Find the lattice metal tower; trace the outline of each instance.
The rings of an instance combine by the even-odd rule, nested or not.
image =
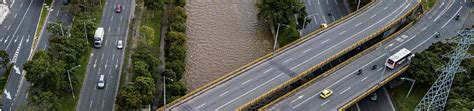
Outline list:
[[[456,49],[451,53],[445,56],[450,58],[449,63],[440,68],[442,72],[434,83],[429,90],[418,104],[415,109],[417,111],[444,111],[447,101],[453,80],[457,72],[461,72],[466,71],[460,67],[461,62],[463,59],[472,57],[467,51],[469,48],[470,44],[474,44],[474,30],[465,29],[458,33],[460,37],[452,38],[452,42],[458,43]]]

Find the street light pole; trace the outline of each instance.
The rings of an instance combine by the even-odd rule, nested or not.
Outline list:
[[[278,36],[280,25],[280,23],[277,24],[277,29],[275,37],[274,41],[275,39],[273,49],[273,54],[275,52],[277,40],[278,40]]]
[[[301,30],[300,31],[300,37],[302,34],[302,30],[305,29],[305,25],[306,23],[307,17],[310,17],[318,14],[316,13],[308,15],[304,18],[303,26]]]
[[[166,108],[166,80],[164,79],[166,79],[164,75],[163,77],[163,84],[164,82],[163,88],[164,92],[163,90],[163,96],[164,100],[162,101],[164,101],[164,105],[163,106],[165,110]]]
[[[75,96],[72,84],[70,76],[70,71],[75,69],[81,66],[82,65],[77,65],[79,66],[76,66],[68,70],[67,71],[69,81],[72,94],[74,100],[75,100]]]
[[[409,95],[416,81],[416,80],[408,78],[403,77],[399,79],[403,80],[407,80],[412,82],[412,83],[408,92],[404,100],[403,105],[404,106]]]

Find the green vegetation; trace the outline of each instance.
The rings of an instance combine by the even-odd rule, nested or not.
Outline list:
[[[7,52],[3,50],[1,50],[0,53],[0,69],[4,69],[5,67],[5,71],[4,73],[0,78],[0,89],[2,89],[3,90],[8,80],[9,75],[11,70],[12,70],[13,66],[14,65],[9,64],[10,61],[9,56]]]
[[[87,64],[91,50],[91,45],[87,41],[91,41],[98,24],[96,20],[100,20],[101,15],[97,18],[96,13],[101,13],[102,9],[102,6],[97,5],[88,1],[83,0],[79,1],[73,1],[70,5],[66,7],[67,11],[75,16],[73,23],[70,29],[63,29],[65,33],[71,33],[69,37],[64,37],[59,26],[58,25],[63,23],[55,23],[47,25],[47,30],[53,34],[49,38],[49,48],[46,50],[41,50],[35,53],[35,54],[31,60],[24,64],[24,69],[29,73],[24,76],[32,84],[28,92],[30,95],[28,99],[28,110],[42,109],[53,110],[75,110],[76,101],[78,100],[73,98],[71,89],[69,85],[67,70],[79,65],[83,66],[75,70],[71,70],[71,82],[73,85],[74,92],[76,97],[79,97],[79,93],[81,88]],[[91,38],[86,39],[86,35]]]
[[[159,62],[158,58],[154,56],[148,48],[144,47],[141,47],[136,49],[135,53],[132,54],[132,59],[133,63],[132,68],[133,80],[133,84],[127,84],[122,86],[119,91],[117,95],[117,103],[120,109],[138,109],[143,105],[147,105],[151,103],[155,95],[155,84],[158,79],[157,68]]]
[[[37,29],[35,34],[39,36],[41,35],[38,35],[42,29],[45,21],[47,21],[46,18],[49,12],[48,8],[46,8],[47,5],[50,9],[51,8],[52,0],[45,0],[44,4],[46,4],[42,6],[42,9],[39,22],[38,25],[39,25]]]
[[[438,42],[433,44],[426,50],[417,54],[412,60],[410,65],[407,71],[407,75],[416,80],[415,88],[412,91],[406,102],[403,102],[407,92],[410,84],[404,84],[403,86],[393,89],[395,104],[398,110],[413,110],[415,106],[419,103],[421,99],[431,86],[438,77],[440,72],[434,71],[449,61],[449,59],[440,57],[441,55],[448,54],[456,47],[455,44],[450,44]],[[466,93],[469,92],[474,92],[474,81],[468,77],[474,77],[474,59],[465,59],[460,65],[465,68],[467,72],[463,72],[456,74],[448,99],[448,103],[446,108],[448,111],[452,111],[467,110],[474,107],[474,93]],[[474,53],[474,46],[469,51],[471,54]],[[404,107],[402,103],[406,103]]]
[[[165,72],[162,74],[167,77],[166,83],[167,81],[166,88],[168,93],[166,93],[167,103],[169,103],[182,96],[186,94],[187,88],[186,90],[185,84],[181,83],[180,80],[183,76],[185,71],[185,64],[186,50],[185,43],[187,38],[185,32],[186,34],[186,22],[187,16],[184,8],[186,1],[184,0],[179,0],[171,1],[171,0],[166,2],[168,6],[169,6],[167,10],[168,14],[169,27],[167,31],[165,41],[166,41],[165,52],[166,61]]]
[[[413,111],[413,110],[420,101],[421,99],[428,90],[430,87],[431,86],[420,84],[415,84],[409,96],[406,100],[407,101],[404,100],[412,83],[408,82],[400,86],[391,90],[392,95],[393,94],[392,99],[393,97],[393,102],[397,111]]]
[[[373,0],[348,0],[351,10],[352,11],[358,10],[357,9],[357,8],[361,8],[367,4],[373,1]],[[359,2],[360,1],[360,5]],[[358,6],[359,4],[359,7]]]
[[[259,0],[256,5],[259,9],[258,18],[261,21],[263,21],[273,27],[275,27],[275,31],[279,29],[278,40],[279,46],[283,46],[296,40],[300,37],[298,30],[302,28],[305,21],[307,25],[311,20],[311,19],[304,20],[307,15],[306,9],[303,3],[299,0]]]
[[[421,3],[424,9],[429,10],[433,7],[436,2],[436,0],[421,0]]]
[[[128,84],[121,85],[117,95],[116,104],[117,102],[119,110],[124,110],[137,109],[142,108],[142,106],[151,104],[155,96],[156,87],[155,84],[159,79],[158,69],[159,61],[158,57],[160,52],[159,51],[160,43],[161,25],[161,21],[162,9],[164,4],[162,0],[143,0],[146,7],[141,18],[142,20],[141,26],[139,30],[140,32],[139,36],[140,36],[137,40],[137,47],[131,50],[131,69],[127,69],[127,72],[130,72],[132,76],[132,81],[122,81]]]

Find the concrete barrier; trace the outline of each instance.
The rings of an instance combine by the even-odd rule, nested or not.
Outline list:
[[[372,2],[361,8],[359,10],[352,13],[339,19],[332,23],[330,23],[328,28],[316,30],[285,46],[277,49],[274,53],[270,53],[259,58],[223,76],[197,89],[189,93],[184,96],[179,98],[172,102],[166,105],[165,104],[165,108],[171,106],[178,105],[196,96],[196,94],[200,94],[204,93],[204,91],[211,89],[216,86],[239,75],[243,72],[247,71],[248,70],[252,67],[269,60],[268,58],[271,58],[276,56],[296,46],[305,42],[310,39],[315,37],[320,34],[328,30],[333,28],[338,25],[363,12],[374,5],[375,1],[372,1]],[[157,110],[163,111],[165,110],[163,106]]]
[[[378,31],[372,34],[364,39],[357,42],[350,47],[340,52],[326,60],[320,63],[300,74],[296,77],[282,84],[268,92],[261,96],[248,103],[243,106],[239,107],[242,108],[247,107],[248,105],[261,100],[263,98],[267,96],[269,96],[280,89],[287,86],[292,83],[304,77],[310,73],[316,71],[314,70],[318,69],[324,65],[335,59],[345,53],[357,47],[361,44],[366,42],[376,36],[382,33],[386,30],[395,25],[404,18],[410,15],[416,9],[420,6],[421,6],[419,1],[416,5],[405,14],[385,27]],[[283,96],[261,108],[262,109],[264,109],[277,102],[280,101],[286,97],[288,97],[286,95],[294,93],[296,89],[291,92],[287,94]],[[321,78],[329,75],[328,73],[324,73],[313,79],[313,80]],[[338,69],[337,68],[339,65],[326,72],[329,72],[334,69]],[[381,42],[385,42],[386,39]]]

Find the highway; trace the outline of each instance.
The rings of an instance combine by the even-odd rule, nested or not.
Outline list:
[[[76,111],[111,111],[115,109],[115,99],[117,92],[119,83],[119,79],[121,71],[124,51],[123,49],[117,49],[117,40],[124,40],[124,47],[126,47],[126,44],[129,26],[130,21],[133,13],[134,0],[107,0],[103,10],[103,13],[100,27],[104,27],[105,34],[104,39],[104,43],[100,49],[96,49],[94,48],[88,63],[86,75],[83,84],[80,96],[78,105],[76,107]],[[97,86],[98,79],[100,75],[105,75],[106,85],[104,89],[98,89]],[[121,13],[116,13],[115,8],[116,4],[122,4],[123,9]]]
[[[235,76],[231,76],[217,83],[215,87],[207,88],[198,92],[182,101],[176,104],[171,105],[167,110],[173,110],[177,111],[188,110],[231,110],[235,109],[296,76],[302,72],[320,63],[350,46],[354,43],[382,29],[402,16],[415,6],[416,1],[394,0],[377,1],[374,6],[359,15],[354,17],[347,21],[338,25],[330,30],[320,34],[315,37],[289,48],[282,53],[273,57],[267,58],[248,69]]]
[[[463,5],[464,1],[458,0],[446,0],[436,4],[431,12],[427,14],[412,27],[398,36],[394,39],[377,48],[377,49],[359,58],[329,75],[318,80],[313,84],[297,92],[296,91],[287,98],[269,107],[269,110],[322,110],[327,111],[332,110],[336,110],[349,101],[354,99],[369,89],[378,84],[383,79],[385,79],[401,68],[408,65],[410,63],[405,63],[393,70],[386,70],[382,68],[387,57],[387,55],[391,55],[403,48],[407,48],[413,52],[420,52],[427,48],[430,44],[456,35],[463,25],[469,12],[465,5]],[[331,89],[333,91],[333,95],[326,99],[321,99],[319,96],[319,92],[327,88]],[[355,72],[360,69],[364,72],[360,75],[356,75]],[[454,20],[455,15],[460,13],[460,20]],[[434,37],[436,32],[440,32],[440,38]],[[374,70],[370,68],[374,65],[380,66]],[[384,48],[388,54],[384,53]]]
[[[14,69],[19,69],[17,70],[13,70],[11,73],[8,81],[3,92],[3,106],[2,110],[9,111],[23,105],[26,101],[27,94],[26,92],[27,82],[24,76],[23,65],[28,59],[32,50],[32,44],[35,34],[40,13],[42,6],[43,0],[6,0],[7,4],[10,8],[10,12],[0,27],[0,46],[1,50],[7,51],[10,57],[11,61],[14,65]]]
[[[300,35],[305,35],[316,30],[317,29],[319,29],[321,24],[324,23],[328,24],[337,20],[345,16],[349,13],[349,5],[344,2],[348,0],[300,0],[305,3],[306,11],[308,14],[307,19],[311,19],[311,23],[305,25],[306,28],[300,30]],[[331,16],[328,15],[328,13],[331,13]]]
[[[53,24],[59,21],[63,23],[62,26],[65,29],[70,29],[70,25],[71,27],[73,17],[72,14],[69,14],[65,11],[61,9],[66,6],[63,5],[63,0],[54,0],[53,6],[51,7],[52,9],[52,11],[50,11],[50,15],[47,18],[46,24],[47,22],[48,26],[49,24]],[[36,46],[36,50],[34,51],[39,51],[38,49],[42,50],[46,50],[48,45],[49,45],[49,38],[51,34],[46,29],[47,25],[44,25],[44,27],[42,30],[41,36],[39,39],[38,45]],[[68,36],[68,34],[69,33],[65,32],[65,36]]]

